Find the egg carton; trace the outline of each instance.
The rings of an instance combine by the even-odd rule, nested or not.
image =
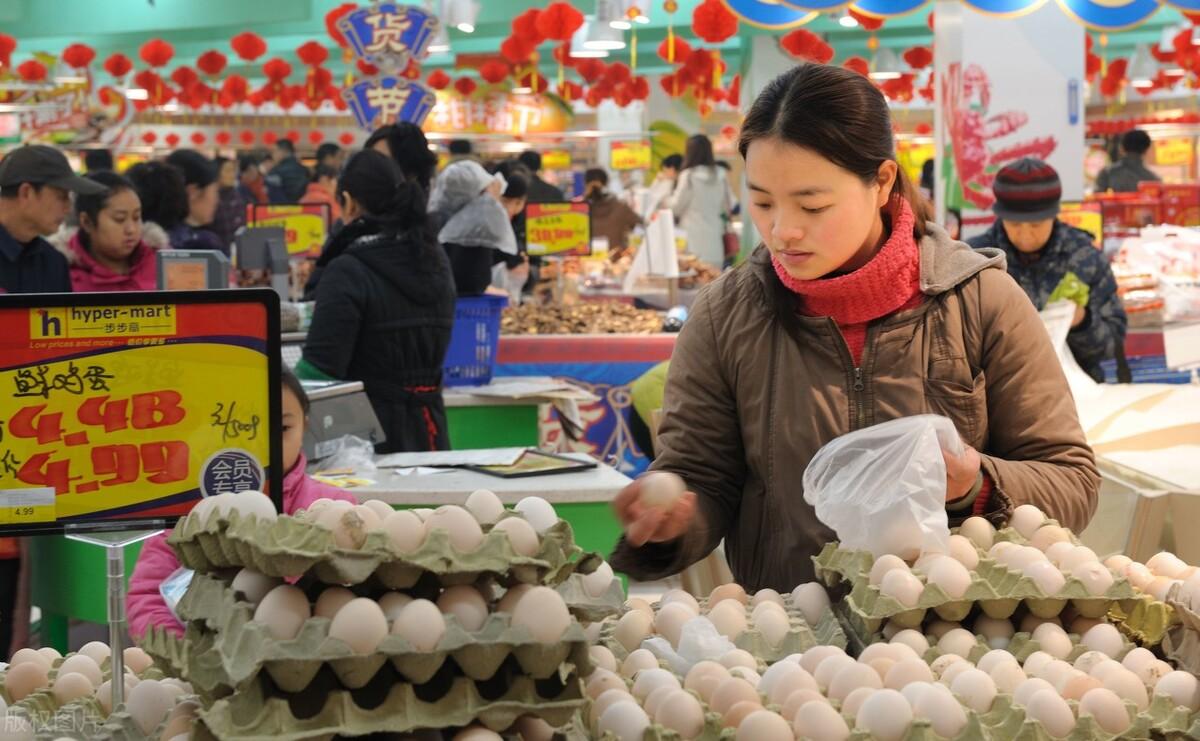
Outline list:
[[[1189,714],[1186,708],[1176,707],[1170,699],[1155,695],[1146,710],[1139,710],[1136,704],[1129,701],[1123,703],[1132,720],[1130,727],[1120,734],[1109,734],[1102,730],[1090,716],[1078,714],[1078,702],[1073,700],[1066,701],[1078,719],[1074,730],[1062,739],[1066,741],[1114,741],[1118,739],[1150,739],[1161,733],[1175,732],[1188,728]],[[988,721],[994,738],[1018,741],[1051,741],[1056,738],[1048,733],[1041,723],[1028,717],[1024,709],[1016,705],[1010,695],[1004,694],[998,696],[991,711],[983,717]]]
[[[4,684],[5,678],[4,674],[0,673],[0,696],[9,708],[22,707],[27,708],[29,712],[39,717],[52,715],[59,706],[49,688],[35,691],[20,701],[14,701],[5,688]],[[168,675],[158,667],[151,667],[139,675],[139,679],[150,679],[159,680],[164,678]],[[57,678],[58,668],[68,656],[55,660],[48,674],[51,687]],[[101,667],[102,678],[105,682],[111,679],[110,663],[106,660]]]
[[[225,516],[214,510],[204,518],[192,515],[182,518],[167,539],[185,566],[201,573],[245,567],[271,577],[298,577],[307,573],[323,583],[345,585],[362,583],[373,577],[390,589],[410,589],[426,573],[434,574],[444,586],[475,583],[481,575],[498,575],[516,582],[557,585],[575,572],[590,573],[603,561],[599,555],[584,553],[574,542],[570,525],[561,520],[539,537],[539,552],[530,558],[516,554],[506,534],[486,526],[483,543],[471,553],[462,553],[453,548],[445,531],[433,530],[417,550],[400,556],[392,550],[385,532],[369,532],[361,549],[355,550],[336,547],[332,531],[301,518],[280,516],[271,522],[233,512]]]
[[[511,655],[524,674],[539,680],[554,675],[565,662],[585,672],[591,668],[587,642],[582,627],[573,621],[560,640],[546,645],[533,640],[525,628],[512,625],[507,613],[492,613],[479,632],[471,633],[462,628],[452,614],[445,616],[446,631],[434,652],[418,652],[402,637],[388,634],[372,655],[356,655],[345,642],[329,637],[330,619],[310,617],[294,640],[276,640],[265,625],[254,622],[254,606],[237,598],[229,584],[211,576],[197,573],[177,608],[181,617],[189,622],[181,656],[177,643],[164,640],[159,632],[148,636],[151,655],[177,655],[188,677],[201,691],[212,692],[221,687],[239,688],[265,670],[284,691],[299,692],[309,685],[323,665],[329,665],[346,688],[355,689],[364,686],[388,663],[407,681],[420,684],[434,676],[450,658],[467,677],[479,680],[490,678]]]
[[[1196,675],[1200,677],[1200,633],[1185,626],[1178,626],[1167,633],[1162,644],[1162,647],[1167,658],[1178,668]]]
[[[601,622],[620,613],[626,600],[626,594],[624,586],[619,578],[615,577],[607,590],[600,596],[592,596],[583,586],[584,574],[574,573],[554,588],[562,596],[570,612],[576,619],[585,624]]]
[[[1108,620],[1117,626],[1125,634],[1142,646],[1149,648],[1154,648],[1162,643],[1169,630],[1180,624],[1181,620],[1175,609],[1166,603],[1159,601],[1148,595],[1141,594],[1133,599],[1120,601],[1109,608]]]
[[[129,713],[122,709],[107,715],[96,697],[83,698],[60,706],[49,691],[40,691],[9,708],[9,714],[19,715],[29,721],[34,730],[34,737],[39,741],[55,741],[66,738],[82,741],[156,741],[161,738],[170,721],[169,715],[149,734],[144,733]],[[175,706],[188,702],[200,704],[199,698],[193,695],[179,697]],[[0,731],[4,721],[0,720]]]
[[[1131,599],[1136,595],[1132,587],[1125,579],[1117,580],[1103,596],[1092,596],[1078,579],[1068,576],[1064,587],[1053,595],[1046,594],[1029,578],[996,562],[989,556],[981,555],[977,567],[970,572],[975,576],[962,598],[952,598],[936,584],[926,584],[915,606],[906,606],[869,583],[869,564],[874,560],[869,552],[843,550],[831,542],[814,558],[819,579],[832,586],[839,579],[848,581],[853,585],[846,599],[861,616],[871,633],[877,632],[885,619],[902,626],[915,629],[921,625],[931,610],[944,620],[958,622],[968,615],[976,603],[992,618],[1009,618],[1023,602],[1033,614],[1044,618],[1055,617],[1070,603],[1080,615],[1095,618],[1105,615],[1115,601]]]
[[[555,727],[565,726],[587,701],[578,674],[571,672],[539,682],[527,677],[515,677],[495,686],[483,686],[461,676],[427,694],[427,688],[381,679],[357,692],[315,685],[302,695],[283,698],[263,682],[257,682],[202,711],[193,738],[202,741],[304,741],[381,733],[404,733],[419,729],[457,728],[477,722],[497,731],[508,729],[520,716],[536,715]]]

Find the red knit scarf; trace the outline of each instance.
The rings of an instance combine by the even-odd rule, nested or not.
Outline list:
[[[826,316],[832,318],[841,330],[856,366],[861,364],[869,322],[919,305],[923,299],[919,283],[920,274],[919,249],[913,233],[914,215],[907,200],[894,196],[889,205],[891,236],[866,265],[850,273],[829,278],[810,280],[794,279],[776,258],[772,258],[776,274],[784,285],[799,296],[799,311],[806,316]]]

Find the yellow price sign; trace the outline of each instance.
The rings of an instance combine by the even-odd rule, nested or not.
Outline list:
[[[638,141],[618,141],[612,142],[611,147],[610,161],[612,169],[617,170],[649,169],[651,165],[651,147],[649,142],[645,140]]]
[[[318,257],[329,234],[329,216],[327,206],[319,204],[300,204],[298,205],[256,205],[251,207],[252,213],[248,225],[255,227],[279,227],[284,230],[286,247],[290,257]]]
[[[1098,203],[1091,202],[1087,203],[1070,202],[1063,203],[1058,219],[1068,225],[1082,230],[1088,233],[1093,239],[1094,244],[1098,247],[1103,244],[1103,217]]]
[[[1155,144],[1155,163],[1162,166],[1190,165],[1195,157],[1195,151],[1193,140],[1189,138],[1179,137],[1159,140]]]
[[[552,150],[545,152],[542,156],[542,167],[546,170],[568,170],[571,168],[572,160],[570,153],[565,150]]]
[[[48,487],[36,487],[27,489],[12,489],[0,490],[0,525],[31,524],[53,522],[57,519],[55,504],[55,489]]]
[[[530,204],[525,208],[527,253],[532,256],[587,256],[591,250],[591,230],[590,209],[587,203],[573,202]]]

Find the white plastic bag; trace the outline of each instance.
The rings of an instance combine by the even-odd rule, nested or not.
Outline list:
[[[672,671],[679,676],[686,676],[693,666],[703,660],[715,660],[737,647],[721,634],[710,621],[697,618],[693,618],[683,624],[677,651],[665,638],[655,637],[643,641],[641,647],[651,651],[661,662],[665,662]]]
[[[949,530],[945,504],[947,472],[942,450],[958,455],[965,453],[961,439],[951,420],[937,415],[920,415],[887,422],[841,436],[822,447],[808,465],[803,476],[804,499],[815,508],[818,519],[836,532],[840,542],[847,548],[871,551],[877,557],[889,552],[911,561],[924,552],[949,552]]]

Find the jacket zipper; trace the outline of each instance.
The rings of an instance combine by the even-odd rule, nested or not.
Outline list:
[[[850,394],[854,409],[852,418],[850,422],[850,431],[854,431],[865,427],[866,417],[866,409],[862,393],[865,389],[865,383],[863,367],[866,366],[867,355],[870,351],[875,333],[875,326],[868,325],[861,366],[855,364],[844,336],[833,320],[828,319],[840,341],[840,345],[846,366],[852,370],[853,378]]]

